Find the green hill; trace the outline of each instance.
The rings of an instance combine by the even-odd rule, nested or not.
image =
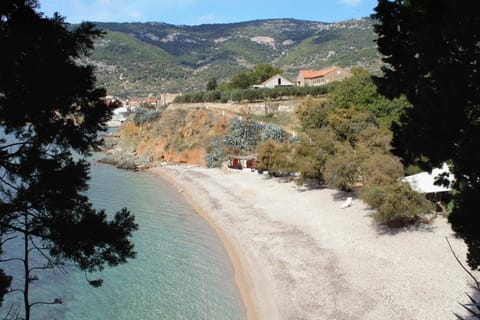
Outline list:
[[[365,18],[335,23],[326,23],[289,19],[259,20],[239,23],[190,26],[179,26],[162,23],[97,23],[99,27],[107,31],[106,36],[97,43],[96,49],[87,61],[96,66],[99,83],[107,88],[110,94],[125,97],[131,95],[141,96],[152,93],[156,96],[165,91],[187,91],[204,89],[207,81],[214,77],[220,82],[230,79],[234,74],[261,63],[270,63],[283,69],[286,76],[294,79],[300,69],[317,69],[335,65],[344,67],[361,66],[372,71],[379,70],[380,60],[375,45],[371,19]]]

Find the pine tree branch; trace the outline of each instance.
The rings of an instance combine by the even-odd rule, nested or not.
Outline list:
[[[21,258],[16,257],[14,258],[0,259],[0,263],[2,263],[14,261],[19,261],[23,263],[25,260]]]
[[[473,279],[476,285],[476,288],[480,290],[480,284],[478,280],[473,275],[461,262],[455,253],[448,239],[448,237],[445,237],[445,238],[454,257],[463,270]]]
[[[13,237],[9,237],[5,239],[0,240],[0,247],[1,247],[6,243],[11,240],[13,240],[19,237],[17,236],[11,236]]]
[[[18,142],[5,145],[1,146],[0,149],[1,150],[2,150],[12,147],[19,145],[25,146],[28,143],[25,141],[23,142]],[[21,149],[20,147],[19,149]]]
[[[55,298],[54,300],[50,302],[40,301],[32,303],[28,306],[32,307],[36,305],[45,305],[62,304],[63,302],[64,301],[60,298]]]

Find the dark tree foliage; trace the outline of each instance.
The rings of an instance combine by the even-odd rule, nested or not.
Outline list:
[[[206,88],[207,91],[212,91],[217,89],[217,82],[216,78],[214,78],[210,79],[207,83]]]
[[[245,89],[250,87],[255,84],[259,84],[267,80],[273,76],[277,74],[281,74],[283,72],[281,69],[273,67],[271,64],[259,64],[252,69],[248,71],[238,73],[234,76],[228,84],[229,89]]]
[[[478,200],[480,196],[480,41],[480,2],[468,0],[455,1],[447,0],[380,0],[373,16],[379,22],[374,26],[378,37],[377,42],[380,53],[384,55],[384,76],[377,80],[381,93],[394,97],[404,93],[413,107],[404,112],[399,125],[393,127],[395,152],[402,157],[407,164],[420,160],[425,167],[439,166],[443,161],[448,161],[456,178],[455,186],[454,208],[450,218],[453,229],[464,238],[469,247],[468,262],[473,269],[480,265],[480,215],[478,211]]]
[[[13,259],[22,262],[24,269],[24,287],[12,289],[23,293],[25,308],[23,318],[29,319],[31,306],[41,303],[62,303],[60,298],[42,302],[29,302],[29,284],[36,279],[35,270],[53,268],[66,260],[74,262],[79,268],[88,272],[102,270],[105,265],[114,266],[125,262],[136,255],[129,237],[137,227],[132,216],[125,208],[118,212],[110,220],[105,212],[95,210],[84,193],[89,177],[89,165],[85,158],[99,143],[97,134],[106,128],[106,122],[111,116],[111,112],[102,100],[106,90],[96,87],[92,67],[78,64],[79,57],[88,53],[93,47],[93,41],[103,33],[87,22],[72,30],[59,14],[49,19],[37,11],[37,2],[33,0],[2,0],[0,4],[0,204],[0,245],[10,241],[20,241],[25,250]],[[45,260],[45,265],[30,266],[29,254],[37,251]],[[0,270],[0,293],[2,297],[11,279]],[[94,280],[90,283],[97,287],[102,281]]]

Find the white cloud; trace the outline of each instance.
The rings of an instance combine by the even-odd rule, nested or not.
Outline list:
[[[351,6],[355,6],[359,5],[362,1],[363,0],[340,0],[340,2]]]
[[[209,15],[206,15],[198,17],[197,22],[200,24],[208,24],[221,23],[224,21],[220,18],[219,18],[212,14],[207,14]]]

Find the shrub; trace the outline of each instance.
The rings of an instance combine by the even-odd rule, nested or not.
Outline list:
[[[377,186],[364,189],[360,195],[363,200],[372,208],[377,210],[373,218],[378,222],[385,224],[392,227],[401,227],[416,222],[425,214],[433,210],[433,206],[423,195],[418,193],[411,189],[408,183],[395,183],[387,185]]]
[[[305,130],[319,128],[326,126],[327,122],[326,120],[327,116],[330,111],[325,101],[323,100],[316,100],[308,96],[304,101],[299,107],[296,112],[296,114],[302,125]]]
[[[258,148],[258,157],[259,163],[257,167],[259,171],[267,171],[271,174],[277,176],[284,176],[289,174],[295,171],[293,166],[291,154],[292,154],[291,146],[287,143],[279,143],[270,139],[266,141],[261,143]]]
[[[377,127],[376,118],[371,114],[359,111],[353,109],[337,108],[329,112],[326,118],[326,123],[336,134],[340,139],[348,141],[354,145],[357,141],[361,132],[370,127]]]
[[[262,92],[256,89],[247,89],[243,91],[242,95],[243,99],[245,99],[251,102],[258,100],[263,99],[263,97],[260,93]]]
[[[254,151],[259,140],[260,133],[264,126],[255,121],[247,120],[241,120],[238,118],[233,118],[230,124],[229,134],[217,140],[213,141],[205,158],[208,167],[219,167],[224,159],[225,160],[227,154],[231,153],[235,154],[243,152],[250,152]]]
[[[208,99],[206,98],[207,92],[197,91],[199,92],[193,92],[191,95],[191,102],[195,103],[199,103],[204,102]]]
[[[258,142],[260,133],[263,129],[263,125],[255,121],[249,121],[241,120],[238,118],[233,118],[230,125],[230,135],[225,136],[224,143],[230,146],[233,146],[246,151],[253,151]]]
[[[250,102],[264,100],[266,96],[270,99],[275,99],[283,97],[316,96],[321,96],[331,91],[337,86],[336,82],[328,85],[316,87],[285,87],[253,89],[248,86],[243,85],[240,87],[234,86],[230,86],[227,84],[220,84],[216,90],[199,91],[195,92],[184,93],[178,96],[174,99],[174,103],[214,102],[219,101],[225,103],[230,100],[240,102],[238,101],[247,100]]]
[[[403,177],[403,173],[404,171],[403,166],[398,158],[390,154],[378,154],[378,153],[369,156],[360,166],[363,179],[364,186],[367,187],[391,184]]]
[[[323,175],[325,182],[330,188],[335,188],[344,191],[350,191],[354,182],[358,180],[358,165],[355,156],[354,150],[349,145],[344,145],[331,157],[329,157],[325,164]]]
[[[300,171],[300,176],[297,181],[300,185],[308,179],[315,179],[319,181],[323,181],[323,171],[327,160],[335,154],[335,143],[333,133],[327,129],[318,129],[316,130],[312,130],[308,132],[308,137],[296,138],[301,143],[289,142],[295,145],[294,154],[296,168],[299,173]]]
[[[220,101],[221,97],[221,92],[217,90],[211,90],[213,91],[208,91],[205,93],[205,97],[204,97],[206,101],[211,102],[215,102]]]
[[[159,111],[150,109],[142,108],[137,108],[134,114],[132,119],[135,124],[135,125],[139,126],[147,122],[150,122],[155,120],[159,118],[161,114]]]
[[[359,169],[358,162],[355,151],[349,143],[342,143],[337,141],[334,145],[333,148],[327,156],[325,160],[325,167],[323,171],[323,177],[327,185],[331,188],[339,189],[343,191],[350,191],[354,182],[358,181],[359,173]],[[330,149],[331,145],[327,148]]]
[[[221,103],[227,103],[230,99],[230,91],[222,91],[221,94],[220,99]]]
[[[280,127],[269,123],[264,126],[264,127],[261,134],[261,141],[265,141],[269,139],[271,139],[277,142],[282,142],[286,140],[288,136],[288,134]]]
[[[224,147],[222,141],[220,140],[213,140],[210,147],[209,152],[205,158],[206,164],[208,168],[213,168],[220,167],[225,157]]]
[[[243,99],[243,92],[244,90],[239,89],[235,89],[230,91],[230,98],[232,101],[239,102]]]

